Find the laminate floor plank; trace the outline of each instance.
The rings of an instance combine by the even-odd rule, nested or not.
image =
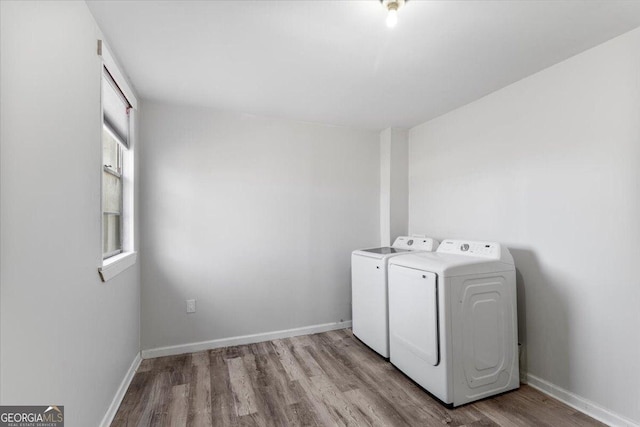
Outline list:
[[[136,372],[139,373],[152,371],[153,370],[154,362],[155,359],[143,359],[138,368]]]
[[[311,381],[310,377],[305,377],[297,381],[302,391],[308,398],[315,416],[318,421],[318,424],[325,426],[345,426],[346,424],[342,422],[341,417],[337,414],[335,412],[328,402],[324,400],[322,393]]]
[[[189,410],[189,384],[182,384],[171,387],[171,396],[168,408],[168,415],[167,419],[168,421],[165,425],[168,427],[185,427],[187,426]]]
[[[504,409],[500,408],[496,403],[491,400],[482,400],[468,405],[477,409],[496,424],[500,426],[525,427],[529,425],[526,419],[520,419],[519,416],[515,416]]]
[[[444,416],[438,416],[428,409],[432,405],[441,410],[447,409],[432,399],[389,363],[355,339],[351,338],[356,341],[356,345],[351,347],[348,354],[355,359],[351,369],[363,383],[362,389],[373,391],[390,406],[397,408],[409,425],[431,425],[445,421]],[[397,375],[401,383],[392,380],[392,375]]]
[[[151,359],[152,363],[152,371],[160,371],[169,369],[173,370],[183,368],[191,364],[192,356],[191,354],[183,354],[181,355],[162,357]]]
[[[210,372],[211,394],[212,422],[214,426],[226,427],[237,426],[239,424],[235,410],[234,400],[232,392],[228,369],[225,358],[225,349],[217,349],[210,352]]]
[[[257,356],[253,353],[247,352],[242,356],[242,362],[246,376],[246,382],[245,386],[249,396],[250,404],[253,409],[246,415],[251,415],[256,425],[265,426],[274,426],[273,420],[285,418],[282,402],[277,395],[272,384],[267,381],[264,371],[264,363],[260,360],[262,356]],[[252,346],[246,350],[252,350],[257,351],[257,349]],[[241,418],[245,414],[238,413]],[[260,414],[260,416],[253,416],[256,414]]]
[[[405,405],[407,401],[403,395],[398,396],[395,392],[399,392],[403,390],[389,390],[389,393],[380,393],[379,379],[376,374],[380,371],[371,368],[369,360],[353,358],[354,353],[347,346],[336,343],[336,347],[324,346],[326,350],[332,353],[333,363],[337,366],[343,367],[341,371],[346,372],[356,387],[350,387],[349,391],[356,391],[360,393],[353,393],[345,392],[345,395],[352,396],[355,404],[360,408],[363,413],[370,416],[374,425],[378,419],[383,418],[389,420],[393,420],[391,425],[409,425],[423,421],[423,419],[416,418],[414,413],[409,417],[404,416],[394,408]],[[374,355],[370,360],[377,363],[380,358]],[[384,369],[394,369],[388,367],[389,363],[383,362]],[[367,348],[367,359],[371,356],[371,351]],[[313,337],[323,337],[322,333]],[[377,390],[373,394],[371,390]]]
[[[308,349],[313,349],[313,346],[309,345],[302,346],[293,344],[289,344],[289,350],[298,364],[304,372],[304,377],[311,377],[325,374],[325,373],[314,358],[309,353]]]
[[[150,392],[147,398],[139,408],[140,420],[134,425],[143,426],[151,425],[158,426],[164,424],[167,413],[165,406],[170,397],[170,389],[169,372],[162,371],[153,377],[150,383]]]
[[[193,353],[191,359],[191,361],[192,365],[197,366],[209,366],[210,364],[210,356],[208,351],[200,351],[202,352]]]
[[[337,359],[324,349],[316,348],[308,348],[307,351],[310,355],[322,369],[323,374],[318,376],[327,376],[337,387],[341,391],[346,391],[356,389],[359,383],[351,371],[346,371],[336,364]]]
[[[365,366],[361,366],[354,369],[363,383],[365,389],[371,390],[375,390],[375,394],[385,401],[386,405],[396,408],[397,411],[403,415],[409,425],[434,425],[442,423],[442,419],[436,416],[424,406],[416,403],[407,390],[396,386],[385,377]]]
[[[201,427],[207,427],[212,426],[212,414],[211,379],[210,366],[204,365],[196,365],[191,367],[191,379],[189,401],[189,405],[188,424]]]
[[[526,385],[517,390],[453,409],[444,405],[353,336],[349,328],[319,334],[289,338],[175,356],[144,360],[135,375],[112,422],[112,426],[230,427],[349,426],[401,427],[405,426],[494,427],[587,427],[604,425],[582,413]]]
[[[320,375],[311,378],[311,383],[317,392],[321,400],[329,409],[335,420],[340,422],[348,426],[363,426],[370,425],[358,409],[343,395],[338,386],[334,383],[325,375]]]
[[[226,360],[228,366],[231,388],[233,392],[236,410],[236,414],[240,417],[257,412],[256,405],[256,400],[253,389],[250,383],[249,376],[244,363],[242,356]]]
[[[377,404],[373,403],[369,396],[365,395],[362,390],[356,389],[345,391],[344,396],[365,416],[369,424],[373,426],[387,426],[391,425],[398,426],[410,426],[396,411],[389,411]]]
[[[255,348],[261,350],[254,354],[255,358],[256,368],[259,373],[260,382],[259,387],[265,387],[272,386],[277,398],[281,403],[282,407],[298,403],[301,398],[292,381],[287,377],[285,369],[276,354],[275,348],[269,343],[258,343]]]
[[[142,372],[136,372],[136,373],[127,391],[111,425],[126,426],[135,425],[140,415],[136,412],[136,408],[140,407],[144,401],[146,401],[151,390],[149,383],[155,375],[147,370]]]
[[[300,364],[298,359],[293,355],[292,351],[287,344],[283,340],[279,339],[272,342],[277,357],[279,358],[280,362],[290,381],[295,381],[306,377],[305,371]]]
[[[318,422],[315,415],[309,405],[305,402],[301,401],[301,402],[290,405],[287,408],[288,419],[290,423],[286,425],[297,426],[314,426],[318,427],[323,425]]]

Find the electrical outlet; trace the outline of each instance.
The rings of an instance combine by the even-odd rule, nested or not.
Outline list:
[[[195,313],[196,311],[196,300],[194,299],[189,299],[191,300],[186,300],[187,309],[187,313]]]

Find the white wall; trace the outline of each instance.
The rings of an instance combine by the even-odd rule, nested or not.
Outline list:
[[[391,128],[387,128],[380,133],[380,198],[380,246],[389,246],[391,241],[391,196],[392,192],[391,185],[391,170],[392,166],[391,157]]]
[[[390,244],[399,236],[408,234],[408,132],[404,129],[393,128],[391,131],[391,148],[390,153],[391,167],[390,188],[391,186],[390,199],[391,217],[390,226]]]
[[[640,30],[636,30],[538,73],[475,102],[410,130],[409,229],[442,238],[462,238],[501,241],[511,247],[519,273],[518,284],[520,335],[526,346],[529,373],[640,423],[640,275],[635,271],[640,255]]]
[[[139,348],[139,269],[131,268],[108,283],[101,283],[96,269],[101,263],[101,229],[100,198],[101,172],[100,59],[96,53],[97,27],[84,2],[1,2],[0,7],[1,178],[0,191],[1,214],[0,221],[1,376],[2,404],[64,404],[67,426],[98,426]]]
[[[142,348],[147,349],[321,324],[351,319],[350,254],[355,248],[375,246],[379,241],[379,140],[376,132],[264,118],[200,108],[175,106],[146,102],[141,113],[141,136],[144,142],[141,156],[142,290]],[[186,314],[185,299],[197,298],[197,314]]]
[[[405,129],[387,128],[380,133],[380,231],[381,237],[380,246],[390,246],[398,236],[407,235],[408,224],[408,133]]]

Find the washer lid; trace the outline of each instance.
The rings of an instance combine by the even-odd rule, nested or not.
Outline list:
[[[356,250],[351,253],[355,255],[373,258],[381,260],[409,253],[413,251],[396,248],[388,247],[382,247],[380,248],[372,248]]]
[[[410,252],[409,250],[390,247],[381,247],[379,248],[363,249],[360,251],[365,252],[369,252],[369,253],[385,255],[398,253],[405,252]]]
[[[434,251],[438,246],[439,242],[435,239],[424,237],[419,237],[401,236],[396,239],[391,247],[384,247],[360,249],[352,252],[353,255],[367,256],[369,257],[381,259],[402,255],[409,252],[422,251]]]

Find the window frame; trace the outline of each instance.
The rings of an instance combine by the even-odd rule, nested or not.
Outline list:
[[[137,260],[137,241],[136,234],[137,228],[135,212],[137,201],[135,195],[136,150],[137,136],[136,120],[138,103],[134,92],[105,43],[98,39],[97,52],[100,59],[100,126],[100,203],[99,207],[100,229],[100,239],[99,244],[101,261],[98,267],[99,276],[103,282],[107,282],[135,264]],[[104,231],[103,218],[103,176],[104,166],[102,137],[105,125],[104,120],[102,84],[112,84],[104,81],[103,73],[107,73],[111,80],[120,90],[125,99],[129,103],[128,138],[128,148],[120,147],[119,152],[119,159],[122,190],[121,195],[122,199],[121,228],[120,226],[122,250],[118,253],[103,259],[104,240],[102,235]],[[122,145],[122,140],[115,135],[118,146]],[[112,135],[115,133],[106,128]]]

